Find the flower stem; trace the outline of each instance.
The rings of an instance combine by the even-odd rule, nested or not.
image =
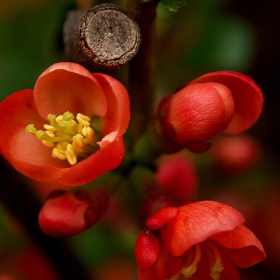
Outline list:
[[[142,38],[142,42],[139,51],[129,65],[129,84],[128,86],[130,94],[131,110],[131,120],[130,127],[133,143],[145,131],[154,113],[155,91],[155,31],[156,8],[159,1],[154,1],[147,3],[142,3],[138,0],[127,0],[127,9],[130,14],[136,21],[140,27]]]

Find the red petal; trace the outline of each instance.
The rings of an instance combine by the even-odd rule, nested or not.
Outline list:
[[[26,133],[25,129],[28,124],[32,123],[37,127],[42,127],[43,121],[38,115],[34,104],[32,90],[22,90],[11,95],[2,102],[0,108],[0,116],[1,120],[0,125],[0,130],[2,135],[0,139],[0,143],[1,151],[5,157],[18,171],[31,178],[39,180],[45,180],[47,177],[49,181],[54,181],[61,176],[60,171],[60,167],[68,165],[64,162],[55,160],[51,156],[50,149],[46,147],[32,135]]]
[[[54,64],[41,74],[35,84],[34,89],[34,99],[37,106],[39,114],[42,118],[46,118],[48,114],[60,115],[67,111],[69,111],[75,115],[81,113],[91,117],[94,115],[100,116],[100,117],[105,115],[107,110],[107,104],[104,93],[98,82],[88,70],[78,64],[67,62],[62,62]]]
[[[143,233],[140,233],[136,241],[135,250],[135,256],[137,265],[140,270],[145,271],[149,269],[155,262],[157,259],[159,252],[159,244],[156,238],[152,235],[146,234],[146,232],[141,232]]]
[[[232,230],[245,221],[244,220],[243,216],[235,209],[227,205],[213,201],[199,201],[201,202],[191,203],[184,206],[178,207],[178,211],[176,215],[167,225],[166,230],[163,235],[166,247],[175,257],[181,255],[192,246],[205,240],[215,234],[219,232]]]
[[[235,72],[227,71],[219,71],[206,74],[192,81],[191,80],[191,84],[196,83],[217,82],[225,85],[232,91],[232,95],[235,103],[235,111],[234,116],[232,121],[225,131],[227,133],[231,133],[236,134],[244,131],[253,125],[257,120],[262,110],[263,106],[263,97],[261,89],[258,86],[251,78],[243,74]]]
[[[106,114],[104,118],[102,118],[102,134],[104,135],[108,134],[113,131],[121,131],[121,135],[124,134],[128,126],[130,118],[130,107],[128,93],[124,86],[117,80],[107,75],[95,73],[93,75],[98,81],[100,85],[104,92],[107,101],[108,107]]]
[[[234,113],[234,102],[230,91],[225,85],[214,83],[196,83],[194,84],[189,84],[173,95],[170,101],[169,116],[168,120],[176,132],[175,141],[180,144],[184,144],[190,142],[203,142],[213,137],[222,132],[227,128],[231,121]]]
[[[170,220],[174,218],[177,213],[177,207],[164,207],[155,214],[150,218],[147,220],[146,225],[150,230],[154,230],[159,229],[169,222],[170,222]]]
[[[230,257],[238,266],[243,268],[251,266],[265,259],[266,255],[264,249],[262,245],[256,236],[246,227],[242,225],[240,225],[233,230],[226,232],[221,232],[214,235],[210,238],[215,240],[223,246],[225,247],[224,250]]]

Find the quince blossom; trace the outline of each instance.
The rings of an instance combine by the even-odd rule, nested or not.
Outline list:
[[[146,221],[146,226],[144,230],[138,237],[135,248],[135,255],[138,268],[138,274],[139,280],[173,280],[186,279],[223,280],[235,280],[240,279],[237,267],[245,268],[253,265],[259,262],[265,258],[265,253],[262,245],[255,235],[247,228],[243,225],[244,219],[240,212],[229,206],[218,202],[210,201],[202,201],[187,204],[179,207],[164,207]]]
[[[128,93],[121,83],[108,75],[96,73],[92,74],[78,63],[62,62],[53,65],[41,74],[37,80],[33,89],[27,89],[16,92],[5,99],[0,105],[0,131],[2,136],[0,140],[0,149],[2,154],[13,167],[30,178],[41,181],[58,182],[65,185],[72,186],[82,185],[93,180],[108,171],[116,167],[121,163],[124,153],[123,135],[126,131],[130,118]]]

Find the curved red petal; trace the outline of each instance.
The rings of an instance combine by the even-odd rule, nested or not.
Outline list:
[[[128,126],[130,118],[130,106],[128,93],[124,86],[117,80],[110,76],[103,74],[95,73],[91,75],[93,75],[98,81],[104,92],[107,101],[108,107],[106,114],[101,121],[102,130],[102,134],[105,135],[113,131],[122,131],[122,135],[126,130]]]
[[[266,255],[264,249],[262,245],[258,239],[248,228],[243,225],[238,225],[234,230],[226,232],[221,232],[216,234],[210,237],[222,245],[224,250],[230,257],[238,266],[243,268],[251,266],[265,259]]]
[[[146,225],[150,230],[154,230],[159,229],[165,225],[176,216],[177,212],[177,207],[165,207],[161,209],[146,221]]]
[[[109,144],[105,147],[95,152],[85,159],[82,160],[72,167],[62,169],[62,175],[57,181],[62,184],[70,186],[76,186],[84,184],[89,182],[95,179],[105,173],[119,166],[123,158],[124,154],[124,147],[123,138],[119,137],[114,141]]]
[[[43,119],[38,114],[33,99],[33,90],[22,90],[11,95],[2,102],[0,106],[0,119],[1,117],[0,127],[1,135],[0,142],[1,152],[14,168],[25,175],[34,179],[41,180],[46,178],[50,181],[54,181],[60,177],[60,167],[65,166],[64,162],[55,161],[51,156],[50,150],[46,147],[32,135],[26,133],[25,129],[28,124],[32,123],[36,126],[40,127],[43,123]]]
[[[225,85],[214,83],[196,83],[194,84],[189,84],[173,95],[170,102],[168,121],[172,126],[176,132],[175,141],[180,144],[184,144],[190,142],[203,142],[213,137],[222,132],[227,128],[231,121],[234,113],[234,102],[230,91]]]
[[[146,234],[146,232],[141,232],[143,233],[140,233],[136,241],[134,253],[135,253],[135,257],[137,265],[140,270],[145,271],[149,269],[155,262],[157,259],[159,252],[159,244],[156,238],[152,235]]]
[[[235,104],[235,111],[233,119],[230,124],[224,132],[229,133],[236,134],[244,131],[253,125],[257,120],[262,110],[263,106],[263,95],[261,90],[257,84],[249,77],[241,73],[234,72],[228,71],[218,71],[216,72],[212,72],[201,76],[192,81],[191,80],[191,84],[196,83],[200,83],[215,82],[223,84],[229,88],[232,92],[232,94]]]
[[[240,212],[229,206],[215,201],[201,201],[199,202],[191,203],[177,208],[178,210],[176,215],[167,225],[166,230],[163,235],[164,241],[167,249],[175,256],[181,255],[190,248],[190,247],[203,241],[215,234],[221,232],[232,230],[245,221]]]
[[[39,114],[42,118],[46,118],[48,114],[60,115],[67,111],[69,111],[75,115],[79,113],[92,117],[94,115],[101,117],[105,115],[107,111],[107,102],[103,91],[98,82],[91,73],[79,64],[68,62],[61,62],[52,65],[40,75],[35,84],[34,89],[34,100],[37,105]]]

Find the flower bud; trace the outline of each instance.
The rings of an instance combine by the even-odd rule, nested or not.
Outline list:
[[[234,102],[229,89],[224,85],[216,83],[195,83],[186,86],[173,95],[169,100],[168,111],[164,121],[161,123],[165,134],[169,133],[166,131],[172,131],[171,126],[174,131],[174,140],[176,143],[183,144],[191,142],[203,142],[215,136],[224,130],[229,125],[234,113]]]
[[[194,153],[204,152],[210,147],[209,140],[221,133],[238,134],[250,128],[257,120],[262,110],[263,104],[263,96],[261,90],[252,79],[245,75],[240,73],[227,71],[220,71],[206,74],[181,87],[174,95],[169,95],[162,99],[158,107],[157,118],[154,128],[157,134],[164,139],[163,144],[165,147],[180,145],[187,148]]]
[[[99,208],[94,204],[94,200],[89,195],[86,191],[79,190],[74,192],[56,191],[52,192],[48,197],[47,201],[42,208],[39,214],[39,224],[42,230],[47,234],[54,237],[65,237],[75,235],[81,233],[89,227],[96,223],[99,218],[100,214]],[[104,211],[105,208],[102,201],[102,208]]]

